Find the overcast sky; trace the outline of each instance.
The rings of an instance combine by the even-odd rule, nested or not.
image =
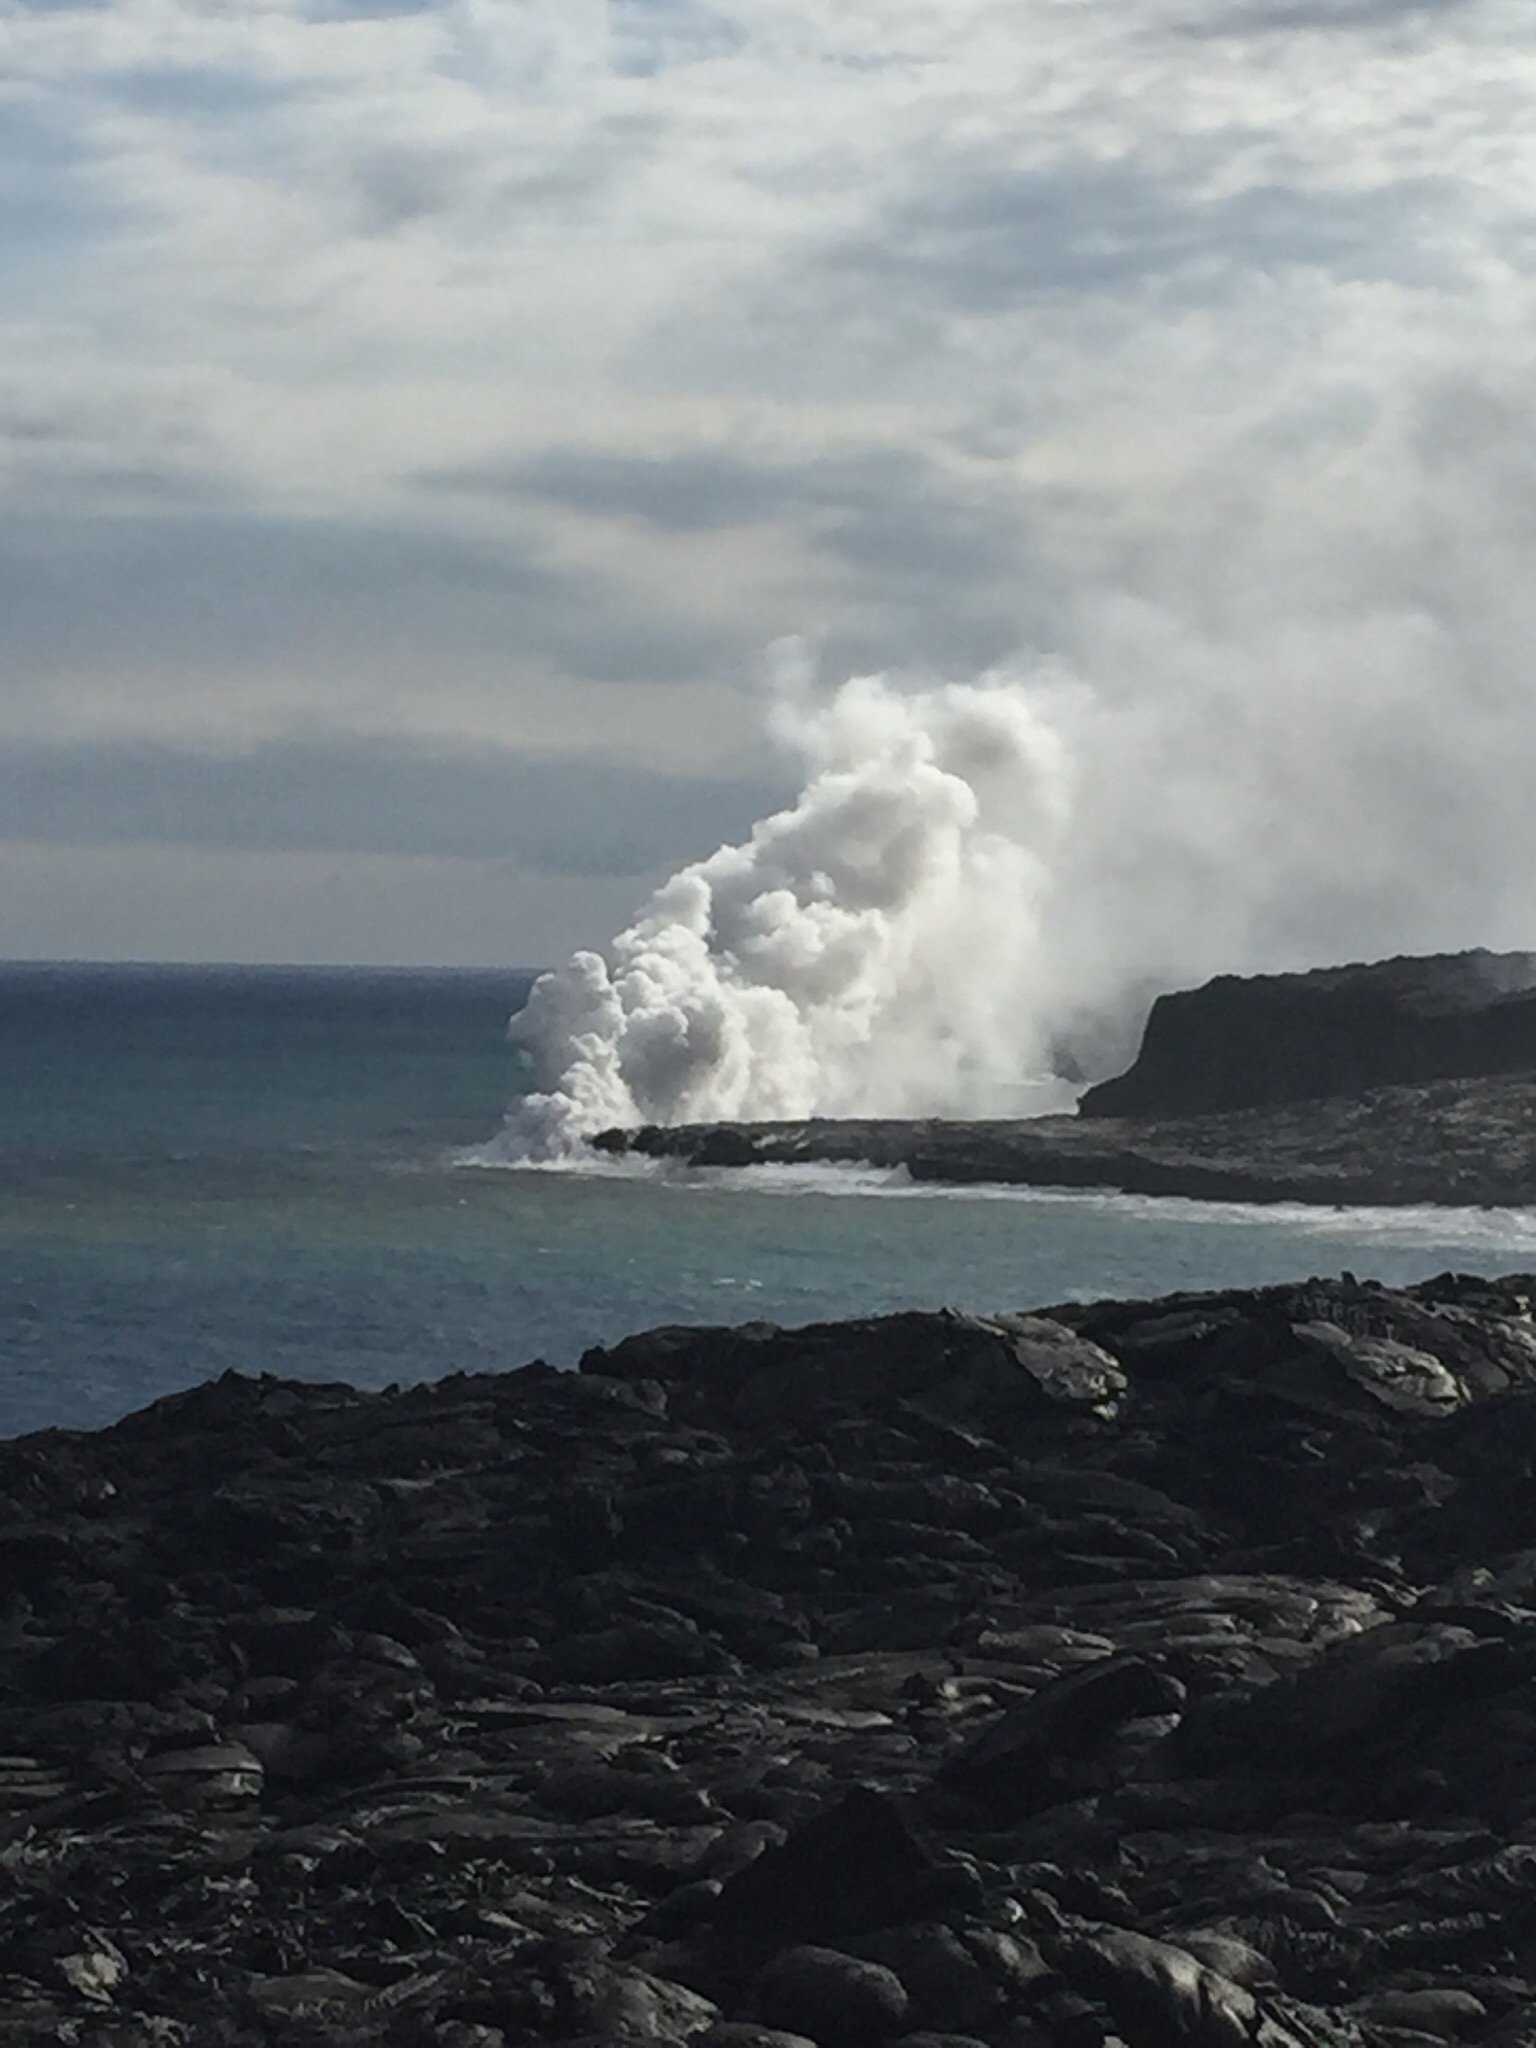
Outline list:
[[[1129,704],[1200,664],[1231,662],[1255,693],[1287,689],[1301,645],[1327,648],[1333,686],[1433,634],[1438,684],[1530,702],[1536,331],[1536,13],[1517,0],[208,0],[0,1],[0,955],[540,964],[614,929],[654,875],[748,826],[790,774],[759,736],[763,655],[779,635],[807,635],[829,676],[875,667],[956,676],[1055,653]]]

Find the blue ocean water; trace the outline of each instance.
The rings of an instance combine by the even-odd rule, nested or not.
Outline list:
[[[17,965],[0,968],[0,1436],[52,1425],[91,1426],[230,1367],[380,1385],[543,1358],[572,1364],[585,1347],[655,1323],[809,1319],[913,1304],[1006,1309],[1071,1298],[1270,1281],[1345,1268],[1395,1281],[1454,1267],[1491,1272],[1536,1266],[1536,1214],[1249,1209],[1102,1195],[919,1190],[877,1175],[497,1171],[464,1163],[465,1152],[493,1134],[519,1083],[503,1034],[527,975]]]

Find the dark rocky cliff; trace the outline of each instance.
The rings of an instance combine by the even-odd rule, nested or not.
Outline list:
[[[1355,1096],[1385,1086],[1536,1071],[1536,955],[1478,950],[1273,976],[1217,978],[1199,989],[1161,996],[1153,1007],[1138,1058],[1129,1071],[1086,1092],[1079,1113],[1089,1117],[1157,1117],[1199,1115],[1332,1096]]]

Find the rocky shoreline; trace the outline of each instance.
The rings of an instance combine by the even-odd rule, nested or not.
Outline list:
[[[1443,1278],[1400,1293],[1344,1280],[997,1318],[922,1313],[802,1330],[653,1331],[559,1372],[543,1367],[382,1393],[229,1376],[90,1436],[53,1432],[0,1445],[0,2042],[107,2047],[320,2042],[498,2048],[549,2041],[839,2048],[1420,2048],[1444,2040],[1529,2048],[1536,2031],[1536,1279]]]
[[[592,1140],[601,1151],[677,1160],[688,1165],[744,1167],[764,1163],[830,1163],[901,1167],[920,1181],[1111,1189],[1138,1194],[1249,1202],[1291,1201],[1318,1204],[1520,1206],[1536,1203],[1536,1072],[1378,1088],[1361,1095],[1297,1101],[1278,1106],[1182,1118],[1074,1117],[984,1121],[819,1118],[796,1122],[690,1125],[606,1131]]]

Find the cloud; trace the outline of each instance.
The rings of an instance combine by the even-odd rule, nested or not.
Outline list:
[[[444,5],[444,0],[309,0],[304,12],[305,18],[319,23],[380,20],[429,13]]]
[[[1016,645],[1029,607],[1027,508],[1023,492],[975,465],[943,464],[918,451],[865,446],[811,455],[756,458],[719,447],[642,454],[567,443],[548,447],[527,458],[473,463],[421,479],[431,489],[488,495],[522,507],[542,501],[589,520],[633,522],[669,540],[733,530],[772,530],[790,538],[836,587],[836,598],[821,600],[828,625],[819,638],[829,660],[852,668],[952,663],[982,667]]]
[[[589,516],[633,518],[669,532],[683,534],[767,521],[804,506],[808,494],[803,471],[785,463],[757,462],[714,450],[639,455],[596,446],[556,445],[505,463],[477,462],[431,473],[422,480],[430,487],[504,495],[513,499],[541,498]]]
[[[515,859],[526,872],[581,877],[639,874],[685,855],[696,830],[719,836],[742,830],[778,793],[761,783],[698,780],[577,756],[551,757],[344,738],[279,741],[238,753],[214,754],[140,742],[14,743],[0,748],[0,819],[12,839],[90,847],[135,844],[257,850],[412,855],[470,860]]]
[[[1246,31],[1275,34],[1298,31],[1332,31],[1366,36],[1398,23],[1409,23],[1418,15],[1445,16],[1476,12],[1476,0],[1252,0],[1252,4],[1216,11],[1210,20],[1189,22],[1188,33],[1204,37],[1223,36]]]
[[[1444,182],[1429,176],[1329,194],[1327,205],[1299,186],[1264,181],[1215,195],[1133,161],[1068,161],[1040,169],[968,165],[896,203],[886,215],[828,254],[829,268],[844,281],[851,269],[904,294],[922,293],[966,314],[996,313],[1044,296],[1120,297],[1155,284],[1196,302],[1240,292],[1254,277],[1288,269],[1317,270],[1353,280],[1432,282],[1436,267],[1424,249],[1419,219],[1442,212],[1450,195]]]
[[[408,855],[241,851],[137,845],[97,848],[3,841],[6,888],[0,895],[0,960],[37,958],[243,961],[438,966],[464,964],[534,967],[558,957],[575,932],[596,942],[630,904],[640,879],[600,880],[524,875],[513,862]]]
[[[0,177],[7,199],[0,217],[0,266],[22,286],[38,288],[49,274],[65,272],[81,248],[96,244],[131,220],[131,210],[95,179],[96,159],[88,140],[78,133],[63,111],[36,97],[0,94]]]
[[[146,467],[103,477],[73,474],[66,481],[99,501],[105,481],[142,501],[117,511],[66,506],[0,519],[0,650],[20,676],[41,679],[84,673],[214,672],[235,657],[258,668],[329,657],[353,672],[364,662],[415,658],[424,676],[453,661],[512,665],[536,657],[573,678],[619,683],[681,680],[705,672],[719,645],[665,608],[589,575],[578,579],[526,544],[475,539],[405,524],[258,514],[216,503],[182,510],[173,501],[196,489],[176,472]]]
[[[650,77],[675,65],[698,63],[740,53],[750,44],[749,30],[724,9],[714,9],[696,0],[611,0],[608,9],[616,72],[625,77]]]
[[[232,66],[149,64],[100,74],[97,81],[102,91],[127,109],[151,117],[164,117],[196,123],[241,121],[280,106],[287,94],[279,82],[255,76]]]
[[[733,527],[783,525],[825,555],[883,580],[937,577],[952,589],[1018,566],[1020,496],[998,480],[954,473],[911,450],[868,448],[798,458],[754,459],[719,449],[631,455],[588,445],[547,447],[527,460],[441,471],[428,480],[434,486],[504,495],[514,501],[543,500],[593,518],[634,520],[672,536],[714,532]]]
[[[1096,8],[905,0],[641,0],[509,8],[484,0],[269,0],[249,9],[137,0],[102,8],[14,1],[0,10],[0,167],[14,207],[1,237],[0,734],[44,748],[111,743],[124,790],[150,802],[131,750],[414,745],[680,771],[664,800],[701,853],[721,826],[706,787],[759,776],[749,677],[775,634],[806,631],[835,666],[957,673],[1035,648],[1074,664],[1123,715],[1199,744],[1203,675],[1223,669],[1222,720],[1262,699],[1280,731],[1322,732],[1306,662],[1374,660],[1419,615],[1441,651],[1415,716],[1452,732],[1471,701],[1513,693],[1521,668],[1536,285],[1530,271],[1536,24],[1490,0],[1107,0]]]

